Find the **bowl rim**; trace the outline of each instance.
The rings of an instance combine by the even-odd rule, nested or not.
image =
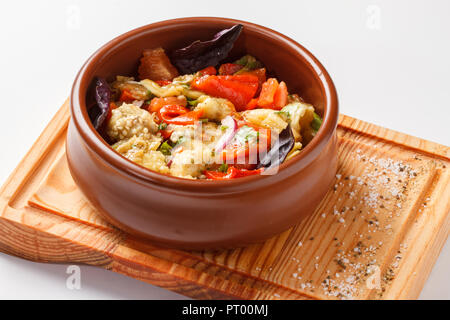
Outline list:
[[[289,177],[290,173],[299,171],[308,166],[319,154],[333,136],[336,129],[339,114],[337,93],[333,82],[327,71],[314,55],[296,41],[276,31],[260,25],[245,21],[218,17],[188,17],[161,21],[145,25],[119,35],[102,46],[89,57],[78,72],[73,84],[70,97],[70,104],[71,118],[80,135],[88,147],[92,151],[114,168],[143,182],[149,182],[171,188],[175,186],[179,189],[211,191],[228,190],[238,187],[252,186],[255,182],[259,184],[264,181],[268,183]],[[118,153],[103,139],[93,126],[89,118],[86,106],[85,93],[90,85],[84,75],[91,73],[96,64],[100,62],[105,53],[112,51],[123,42],[130,41],[141,33],[153,29],[160,29],[177,24],[191,24],[193,23],[209,23],[214,25],[227,24],[241,24],[255,32],[260,33],[275,39],[297,53],[318,77],[325,99],[323,122],[315,137],[307,145],[300,154],[284,162],[280,165],[276,174],[272,175],[257,175],[228,180],[193,180],[156,172],[131,161]]]

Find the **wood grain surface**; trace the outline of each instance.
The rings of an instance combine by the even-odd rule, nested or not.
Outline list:
[[[339,167],[334,187],[330,190],[313,215],[287,231],[262,243],[230,250],[196,252],[161,248],[149,242],[133,238],[112,226],[102,219],[84,198],[70,176],[65,155],[65,136],[69,117],[68,102],[66,102],[0,190],[0,251],[34,261],[61,263],[83,263],[102,267],[198,299],[410,299],[418,296],[439,253],[448,236],[450,228],[450,148],[367,123],[347,116],[340,116],[338,131],[339,141]]]

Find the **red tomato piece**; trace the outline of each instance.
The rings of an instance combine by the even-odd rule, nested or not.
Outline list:
[[[224,63],[226,64],[222,64],[219,68],[219,74],[222,75],[232,75],[241,70],[243,67],[242,65],[231,63]]]
[[[210,66],[208,67],[203,69],[198,72],[202,75],[200,76],[209,75],[216,75],[217,73],[217,71],[214,66]]]

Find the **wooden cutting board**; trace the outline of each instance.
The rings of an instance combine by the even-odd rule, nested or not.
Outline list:
[[[37,141],[0,190],[0,251],[34,261],[58,263],[83,263],[102,267],[198,299],[238,298],[243,299],[402,299],[417,298],[449,233],[450,221],[450,148],[383,128],[342,115],[339,121],[339,168],[335,183],[313,215],[287,231],[262,243],[231,250],[194,252],[161,248],[149,242],[134,238],[113,227],[103,220],[85,200],[70,176],[65,155],[65,138],[69,115],[67,100]]]

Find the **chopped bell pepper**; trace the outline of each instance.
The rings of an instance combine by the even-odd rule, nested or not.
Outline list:
[[[260,174],[263,172],[263,168],[253,170],[241,169],[235,168],[237,167],[229,166],[227,172],[213,171],[206,170],[204,173],[207,179],[216,180],[225,180],[243,177]]]
[[[219,171],[215,171],[205,170],[204,173],[207,179],[216,180],[221,180],[225,179],[226,173]]]
[[[195,111],[190,111],[186,108],[178,105],[166,105],[161,108],[158,112],[158,116],[160,120],[170,124],[183,125],[188,125],[193,124],[199,120],[203,113],[203,110]]]
[[[190,125],[196,123],[201,118],[203,114],[203,110],[198,110],[200,111],[191,111],[185,114],[179,116],[170,120],[168,123],[179,125]]]
[[[172,81],[168,80],[156,80],[155,82],[160,86],[164,86],[168,85],[172,83]]]
[[[126,90],[122,90],[119,100],[119,101],[129,103],[127,102],[131,102],[135,100],[137,100],[136,99],[130,91],[125,89]]]
[[[254,99],[251,99],[249,103],[247,105],[246,110],[250,110],[254,109],[258,107],[257,102],[258,104],[258,99],[256,98],[252,98]]]
[[[170,138],[172,133],[173,133],[173,130],[169,130],[163,129],[158,131],[160,132],[160,133],[163,138],[164,139],[166,140]]]
[[[279,84],[274,96],[273,108],[279,110],[280,110],[287,104],[288,94],[287,86],[286,85],[283,81]]]
[[[271,107],[273,105],[274,101],[274,97],[276,92],[279,85],[277,80],[274,78],[270,78],[265,82],[263,83],[260,95],[258,99],[258,106],[265,108]]]
[[[227,99],[233,103],[237,111],[241,111],[245,110],[248,103],[254,96],[258,88],[258,78],[253,75],[222,76],[216,76],[206,76],[195,79],[191,84],[192,88],[203,92],[209,95]]]
[[[184,107],[188,104],[186,99],[181,99],[177,97],[164,97],[162,98],[153,98],[150,103],[150,105],[148,109],[149,112],[158,112],[163,106],[170,105],[178,105]]]
[[[117,108],[119,107],[113,102],[110,102],[110,107],[108,111],[107,118],[106,116],[106,121],[103,123],[108,123],[112,116],[112,110],[116,109]]]
[[[263,84],[267,80],[266,75],[266,68],[258,68],[260,69],[251,70],[240,73],[238,74],[250,74],[258,77],[259,83],[258,93],[260,92]]]

